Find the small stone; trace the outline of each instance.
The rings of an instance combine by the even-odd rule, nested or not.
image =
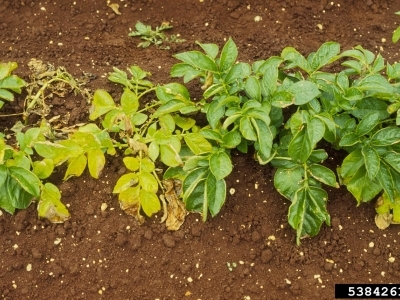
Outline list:
[[[260,16],[256,16],[254,19],[255,22],[258,22],[262,20],[262,17]]]
[[[101,211],[105,211],[106,210],[108,206],[107,203],[102,203],[101,206]]]
[[[391,263],[393,263],[395,261],[395,257],[389,257],[388,261]]]
[[[32,264],[28,264],[26,267],[26,271],[30,272],[32,269]]]
[[[374,246],[374,242],[370,242],[369,245],[370,248],[373,248]]]
[[[229,191],[229,192],[231,195],[235,194],[235,189],[233,188],[232,187]]]

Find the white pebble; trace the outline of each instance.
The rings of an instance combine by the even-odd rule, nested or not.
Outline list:
[[[107,209],[108,205],[106,203],[102,203],[101,206],[101,211],[105,211]]]
[[[28,264],[26,267],[26,271],[30,272],[32,269],[32,264]]]
[[[229,192],[231,195],[235,194],[235,189],[233,188],[232,187],[229,191]]]
[[[56,240],[54,242],[55,246],[56,245],[60,244],[62,239],[60,238],[56,238]]]
[[[262,17],[260,16],[256,16],[254,19],[255,22],[258,22],[262,20]]]
[[[388,261],[391,263],[393,263],[395,261],[395,257],[389,257]]]
[[[374,246],[374,242],[370,242],[369,245],[370,248],[373,248]]]
[[[189,283],[193,282],[193,279],[190,277],[188,277],[187,280]]]
[[[317,26],[321,31],[323,29],[323,25],[321,24],[317,24]]]

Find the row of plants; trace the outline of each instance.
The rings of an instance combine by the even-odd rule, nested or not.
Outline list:
[[[148,78],[149,74],[137,66],[130,67],[127,72],[114,68],[107,79],[122,86],[122,96],[116,100],[105,90],[96,90],[90,98],[92,104],[88,123],[66,128],[55,128],[40,108],[45,106],[45,91],[55,82],[63,83],[63,88],[82,92],[83,87],[64,70],[56,70],[41,78],[40,92],[27,94],[39,95],[36,102],[28,101],[23,115],[41,111],[41,123],[21,126],[14,135],[0,135],[0,207],[9,213],[28,207],[33,200],[37,199],[39,216],[54,222],[62,222],[69,218],[69,212],[62,203],[59,189],[48,180],[56,167],[66,164],[64,180],[80,175],[87,169],[93,178],[100,177],[108,155],[120,155],[128,171],[119,178],[112,191],[117,195],[122,209],[142,223],[145,215],[150,216],[172,204],[169,183],[174,179],[176,190],[188,211],[200,213],[205,221],[209,214],[213,217],[219,213],[226,200],[226,178],[233,170],[231,152],[235,149],[243,153],[254,152],[255,158],[261,165],[270,164],[275,167],[274,184],[278,192],[291,202],[288,213],[288,222],[296,232],[298,245],[301,238],[316,235],[324,222],[330,225],[330,216],[327,210],[328,193],[325,188],[345,185],[358,203],[367,202],[382,194],[378,214],[392,217],[389,222],[400,222],[400,64],[387,64],[380,54],[376,55],[360,46],[341,52],[339,43],[328,42],[306,57],[290,46],[285,48],[280,55],[251,63],[237,62],[238,50],[233,40],[229,39],[221,50],[216,44],[197,43],[201,51],[191,51],[175,54],[178,63],[171,68],[171,77],[183,79],[183,83],[154,84]],[[16,67],[16,63],[2,63],[0,67],[0,98],[12,102],[14,93],[19,93],[28,84],[12,73]],[[326,147],[347,151],[346,155],[338,170],[331,170],[323,164],[328,158]],[[193,80],[199,80],[203,93],[202,99],[193,101],[185,84]],[[205,114],[207,126],[199,126],[199,114]],[[167,167],[161,171],[159,162]]]

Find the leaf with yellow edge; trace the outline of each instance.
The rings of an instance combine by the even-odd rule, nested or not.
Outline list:
[[[51,183],[47,183],[42,186],[41,196],[38,205],[38,213],[39,217],[48,219],[51,223],[62,223],[70,218],[70,214],[68,210],[61,201],[61,194],[57,187]]]
[[[94,150],[90,150],[87,152],[88,160],[88,165],[89,171],[92,177],[96,179],[98,179],[104,167],[106,160],[105,162],[105,157],[103,152],[99,149],[92,149]]]
[[[150,217],[153,214],[158,212],[161,208],[160,202],[156,194],[143,189],[141,189],[139,193],[140,195],[140,200],[141,206],[146,215]]]
[[[73,176],[77,176],[78,177],[82,174],[86,167],[87,161],[87,157],[83,154],[80,155],[80,156],[72,158],[68,161],[68,166],[67,170],[63,179],[64,181],[67,180]]]

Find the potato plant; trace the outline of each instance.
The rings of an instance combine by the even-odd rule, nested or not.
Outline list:
[[[370,201],[381,194],[377,213],[386,220],[398,222],[400,181],[400,64],[385,63],[381,55],[376,55],[360,46],[341,52],[338,43],[328,42],[306,57],[291,47],[284,48],[281,55],[251,63],[238,62],[238,50],[233,40],[229,39],[221,50],[217,45],[198,43],[201,51],[189,51],[174,55],[180,61],[171,68],[171,76],[183,78],[183,83],[198,79],[204,96],[198,101],[192,100],[186,86],[179,83],[155,84],[148,79],[149,74],[137,66],[131,66],[127,72],[114,68],[107,79],[122,86],[121,99],[115,99],[105,90],[94,91],[88,123],[75,127],[71,130],[54,129],[44,117],[40,126],[17,132],[17,146],[8,146],[4,137],[0,141],[0,184],[1,188],[0,207],[12,213],[18,208],[25,208],[34,198],[38,199],[39,216],[62,222],[70,215],[60,201],[61,196],[56,186],[42,181],[49,177],[56,166],[67,164],[64,180],[81,175],[86,168],[94,179],[100,177],[108,155],[120,155],[127,170],[116,182],[112,193],[117,194],[121,208],[142,223],[145,215],[150,216],[162,210],[167,211],[165,200],[180,196],[187,210],[200,213],[205,221],[209,214],[213,217],[219,213],[226,199],[226,178],[233,170],[231,155],[233,148],[246,154],[254,148],[255,158],[262,166],[269,163],[275,167],[274,184],[278,192],[291,202],[288,213],[288,222],[296,232],[298,245],[302,238],[316,235],[324,222],[330,224],[327,187],[337,188],[344,184],[359,204]],[[328,158],[326,147],[346,151],[347,155],[337,170],[330,170],[325,162]],[[200,113],[205,115],[207,124],[201,128],[196,122]],[[178,191],[173,192],[172,182],[176,182]],[[340,71],[330,72],[332,64]]]

